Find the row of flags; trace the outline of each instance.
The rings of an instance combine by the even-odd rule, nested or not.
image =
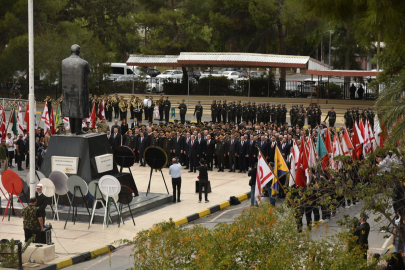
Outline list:
[[[349,132],[346,127],[340,137],[337,132],[333,137],[333,142],[329,130],[325,128],[325,140],[319,131],[316,144],[313,141],[311,136],[307,137],[306,141],[303,139],[299,148],[294,140],[290,152],[290,165],[290,171],[277,145],[274,158],[274,167],[273,172],[259,149],[257,168],[255,195],[257,201],[261,201],[261,191],[267,184],[271,182],[271,196],[275,196],[278,192],[280,187],[279,178],[290,172],[290,177],[288,185],[291,186],[295,184],[300,187],[306,186],[310,181],[310,177],[308,169],[316,166],[320,166],[324,169],[329,167],[337,170],[342,168],[342,162],[332,159],[338,156],[351,156],[353,160],[358,160],[363,156],[364,158],[379,147],[383,147],[383,138],[380,138],[381,129],[379,125],[373,131],[368,120],[363,123],[362,118],[357,124],[356,120],[353,126],[353,133],[350,139]]]

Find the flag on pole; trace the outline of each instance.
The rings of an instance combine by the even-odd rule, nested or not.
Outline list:
[[[17,117],[18,123],[18,134],[24,134],[24,133],[23,120],[24,122],[22,115],[22,109],[21,102],[19,102],[18,113]]]
[[[17,114],[16,114],[15,110],[13,110],[13,114],[12,121],[13,124],[12,129],[14,135],[17,135],[18,133],[17,122],[18,122],[17,118]]]
[[[363,155],[365,158],[367,154],[371,153],[372,147],[369,135],[368,128],[368,121],[366,121],[365,125],[363,129],[364,129],[364,138],[363,151]]]
[[[55,117],[55,127],[59,127],[59,126],[62,122],[61,114],[60,109],[60,107],[58,106]]]
[[[297,186],[303,187],[306,186],[308,170],[308,163],[307,156],[305,152],[305,142],[306,141],[302,140],[301,146],[299,154],[299,157],[297,165],[295,182]]]
[[[337,135],[334,136],[333,145],[333,158],[336,157],[340,155],[342,155],[341,147],[339,143],[339,140]],[[341,167],[341,162],[336,160],[334,160],[332,161],[332,165],[331,167],[336,170],[340,169]]]
[[[45,106],[42,114],[41,119],[44,123],[44,134],[45,136],[50,128],[49,118],[48,107],[47,103],[45,103]]]
[[[363,138],[360,139],[361,135],[356,122],[354,122],[353,125],[353,133],[352,140],[354,148],[353,152],[352,150],[352,155],[353,159],[359,159],[361,155],[362,149],[361,143],[363,142]]]
[[[63,117],[63,123],[65,123],[65,127],[66,129],[70,129],[70,126],[69,117]]]
[[[55,123],[53,111],[53,105],[51,108],[51,112],[49,121],[50,125],[50,129],[51,135],[54,135],[55,133]]]
[[[95,128],[96,124],[96,119],[97,121],[96,117],[95,106],[93,106],[92,113],[90,118],[91,120],[90,119],[91,123],[91,128]]]
[[[5,113],[3,110],[3,114],[2,121],[0,127],[0,131],[2,135],[2,140],[5,139],[6,139],[6,132],[7,134],[6,127],[6,120]]]
[[[308,146],[309,151],[307,153],[309,154],[308,161],[308,167],[311,167],[316,166],[317,156],[314,146],[313,142],[312,141],[312,137],[310,136],[308,136],[308,142],[307,140]]]
[[[358,125],[361,135],[361,136],[363,140],[363,142],[360,141],[363,145],[365,141],[365,135],[366,137],[364,125],[362,120],[361,117]]]
[[[100,104],[99,109],[99,110],[97,114],[97,117],[101,120],[103,120],[105,115],[104,108],[104,100],[103,98]]]
[[[324,156],[328,154],[328,152],[325,145],[321,135],[321,132],[318,132],[317,142],[316,146],[316,150],[317,154],[320,159],[323,159]]]
[[[255,198],[257,201],[261,201],[261,192],[262,188],[264,188],[267,183],[271,181],[274,177],[274,175],[267,164],[260,150],[259,149],[259,153],[257,167],[256,183],[255,190]]]
[[[278,179],[284,175],[289,172],[288,168],[285,162],[284,158],[283,158],[278,146],[276,146],[276,149],[274,159],[274,175],[277,176],[273,178],[271,189],[272,189],[271,195],[274,196],[279,192],[279,183]]]
[[[299,155],[299,151],[298,146],[297,146],[295,141],[293,141],[293,146],[290,151],[290,156],[291,164],[290,173],[289,186],[291,186],[295,184],[296,174],[296,168],[298,161]]]
[[[375,138],[374,132],[373,132],[371,128],[371,124],[368,122],[367,128],[369,136],[373,151],[375,151],[377,148],[378,147],[377,142]]]
[[[24,122],[26,122],[27,132],[29,132],[29,101],[27,104],[26,111],[24,117]]]

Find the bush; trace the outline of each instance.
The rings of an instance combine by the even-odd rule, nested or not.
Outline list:
[[[18,255],[18,250],[17,243],[18,242],[13,239],[9,240],[11,241],[5,242],[1,242],[0,247],[0,252],[10,252],[13,254],[1,254],[0,257],[0,267],[10,267],[14,268],[18,267],[19,260]],[[28,247],[34,240],[35,236],[32,236],[27,242],[22,245],[22,254],[25,252]]]
[[[316,240],[312,240],[310,232],[298,233],[292,212],[283,205],[276,208],[267,203],[263,203],[257,208],[251,208],[245,211],[231,224],[221,223],[211,230],[199,225],[189,228],[181,228],[175,227],[172,221],[154,225],[153,229],[140,231],[133,240],[122,240],[118,242],[133,245],[134,269],[374,269],[367,266],[367,261],[362,258],[360,250],[356,247],[349,251],[349,242],[353,239],[344,227],[338,234]]]

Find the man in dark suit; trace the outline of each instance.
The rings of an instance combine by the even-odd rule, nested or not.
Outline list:
[[[190,168],[189,173],[193,172],[196,173],[196,172],[198,161],[197,155],[198,151],[197,146],[198,148],[198,143],[193,134],[192,136],[191,134],[190,139],[188,145],[189,150],[188,153]]]
[[[172,138],[172,144],[173,156],[178,158],[179,160],[181,159],[181,155],[183,152],[183,139],[184,139],[179,131],[176,132],[176,137]]]
[[[116,148],[120,146],[121,146],[121,135],[118,131],[118,128],[114,128],[114,133],[112,135],[112,149],[114,154]]]
[[[229,172],[235,172],[235,168],[236,150],[236,146],[237,140],[236,140],[234,135],[232,133],[231,138],[228,143],[228,148],[229,164],[229,168],[230,168]]]
[[[45,219],[46,215],[45,210],[47,206],[47,199],[43,193],[42,192],[42,188],[43,188],[42,184],[38,184],[36,187],[37,191],[36,196],[36,208],[37,206],[41,214],[43,220],[43,224],[45,223]]]
[[[267,158],[269,155],[269,145],[267,141],[265,136],[261,136],[261,139],[259,143],[258,142],[258,146],[264,157],[265,158]]]
[[[249,167],[253,169],[254,164],[257,162],[257,155],[258,151],[257,147],[258,147],[257,141],[257,137],[252,135],[250,140],[248,140],[248,151],[249,159],[248,157],[249,162],[249,164],[248,162]]]
[[[287,157],[288,157],[290,153],[290,147],[287,142],[286,138],[285,137],[281,143],[280,147],[279,147],[281,154],[284,154],[286,158]]]
[[[110,132],[111,131],[107,131],[107,135],[106,133],[108,141],[109,142],[109,146],[112,147],[112,136]]]
[[[134,129],[136,127],[140,127],[140,123],[138,122],[137,118],[134,118],[134,120],[132,124],[131,125],[131,129]]]
[[[197,156],[198,160],[205,157],[205,150],[206,144],[205,146],[205,141],[202,137],[201,133],[199,133],[198,132],[196,141],[197,145]]]
[[[269,144],[269,149],[268,162],[274,162],[274,157],[277,144],[275,136],[274,135],[271,139],[270,146]]]
[[[215,154],[215,140],[213,140],[211,139],[211,135],[207,135],[206,146],[206,150],[205,155],[208,168],[211,172],[213,169],[213,158]]]
[[[189,152],[189,148],[190,134],[189,131],[183,139],[183,151],[184,155],[183,166],[185,163],[186,167],[185,169],[189,169],[189,158],[188,154]]]
[[[237,145],[236,150],[237,155],[239,158],[239,173],[246,173],[247,166],[247,162],[246,162],[248,155],[248,144],[245,140],[244,136],[242,136],[241,139],[242,140],[235,145]]]
[[[147,147],[147,137],[146,139],[143,132],[141,132],[139,137],[138,138],[137,149],[139,156],[139,160],[140,166],[144,166],[145,168],[144,152]]]
[[[208,197],[208,182],[209,184],[208,177],[208,170],[206,165],[205,167],[205,160],[203,159],[202,158],[199,162],[200,166],[198,166],[199,176],[199,203],[201,203],[202,197],[202,190],[204,187],[205,198],[205,202],[208,203],[209,202]]]
[[[115,119],[114,124],[111,128],[111,131],[114,132],[114,129],[117,128],[119,133],[121,133],[121,128],[118,124],[118,120],[116,120]]]

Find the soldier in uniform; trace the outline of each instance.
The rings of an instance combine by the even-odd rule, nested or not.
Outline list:
[[[39,209],[40,208],[36,207],[37,200],[35,197],[31,198],[30,199],[28,207],[23,208],[22,212],[23,220],[23,226],[25,237],[25,242],[26,242],[35,234],[35,238],[34,243],[41,243],[41,233],[43,230],[43,226],[44,222]]]
[[[258,103],[257,112],[257,121],[260,125],[261,122],[263,122],[263,110],[262,103]]]
[[[239,124],[241,123],[241,119],[243,111],[243,108],[240,100],[239,100],[237,105],[236,108],[236,123],[234,124]]]
[[[181,104],[180,104],[178,108],[180,112],[180,114],[181,124],[185,124],[185,116],[187,111],[187,107],[185,103],[184,104],[185,100],[183,99]]]
[[[222,115],[222,119],[225,124],[227,121],[227,108],[228,106],[226,102],[228,101],[224,100],[223,99],[222,109],[221,111]]]
[[[200,101],[198,101],[198,103],[195,107],[194,116],[196,116],[197,120],[197,124],[201,124],[201,118],[203,114],[203,108],[200,103]]]
[[[330,127],[334,127],[334,126],[336,119],[336,112],[334,111],[334,107],[332,107],[330,111],[328,113],[324,121],[326,122],[326,121],[329,117],[329,125]]]
[[[166,132],[165,136],[161,137],[161,147],[165,152],[167,154],[168,160],[167,164],[167,168],[171,165],[172,157],[172,141],[171,134],[168,132]]]
[[[135,97],[136,96],[132,95],[129,103],[129,107],[131,119],[135,118],[134,117],[135,100]]]
[[[351,129],[353,126],[353,117],[352,112],[349,107],[348,109],[347,107],[347,111],[344,115],[345,122],[346,128]]]
[[[284,123],[282,121],[282,116],[283,112],[281,106],[280,108],[281,104],[278,104],[276,110],[276,116],[277,126],[281,127]]]
[[[213,123],[216,123],[217,119],[217,107],[216,100],[213,100],[213,102],[211,106],[211,118]]]
[[[360,117],[359,107],[356,107],[355,114],[355,118],[358,123],[359,123]]]
[[[153,131],[153,136],[151,136],[150,142],[150,146],[154,147],[158,147],[160,146],[159,143],[159,137],[157,131],[155,131],[157,130]]]
[[[266,124],[270,122],[270,115],[271,109],[270,104],[268,101],[267,104],[264,110],[264,114],[265,118],[264,118],[263,122]]]
[[[272,104],[272,107],[270,111],[271,123],[277,123],[277,111],[274,104]]]
[[[312,128],[314,127],[313,124],[315,117],[314,113],[313,112],[312,107],[310,106],[307,111],[307,118],[308,126],[309,124]]]
[[[297,115],[297,125],[298,125],[300,129],[302,129],[305,123],[305,115],[304,115],[302,110],[300,107],[299,112]]]
[[[111,122],[112,120],[112,113],[113,109],[112,104],[113,103],[111,97],[109,97],[105,104],[106,104],[105,108],[106,112],[106,117],[107,121]]]
[[[257,109],[255,102],[253,102],[249,112],[249,120],[253,123],[251,124],[255,124],[256,123],[256,119]]]
[[[216,157],[217,155],[218,167],[219,168],[218,172],[224,172],[225,156],[226,158],[227,148],[227,144],[223,137],[222,133],[219,137],[219,140],[216,140],[215,153]]]
[[[218,100],[217,103],[217,112],[216,114],[217,120],[216,119],[217,123],[220,123],[221,121],[222,109],[221,100]]]
[[[169,98],[170,97],[166,96],[166,101],[165,99],[164,104],[165,120],[166,124],[168,124],[169,120],[169,115],[171,107],[171,101],[170,103]],[[169,160],[171,161],[171,157]]]
[[[157,105],[159,109],[159,117],[160,117],[159,121],[162,122],[163,120],[163,115],[165,106],[164,105],[164,100],[162,95],[161,95],[159,100],[157,101]]]
[[[156,105],[156,102],[153,101],[153,97],[151,95],[149,98],[151,101],[151,105],[148,109],[147,111],[148,115],[149,122],[153,122],[154,117],[153,114],[154,109]]]
[[[123,134],[123,142],[122,144],[131,148],[134,153],[135,153],[136,149],[137,141],[133,135],[133,133],[132,129],[130,129],[125,133],[127,134]]]
[[[363,107],[362,111],[361,116],[363,123],[364,124],[368,118],[367,108],[364,109]]]
[[[113,99],[114,116],[114,118],[119,118],[120,111],[119,106],[119,100],[118,95],[115,95],[115,97]]]
[[[293,106],[292,104],[292,108],[289,113],[290,115],[290,122],[292,127],[295,127],[296,125],[296,117],[298,112],[297,111],[294,104]]]
[[[226,109],[228,118],[228,123],[234,122],[233,121],[234,116],[233,109],[234,111],[234,106],[232,102],[229,102],[229,104]]]
[[[248,108],[247,103],[245,103],[243,104],[242,113],[242,120],[246,122],[248,121],[249,113],[249,106]]]
[[[321,120],[322,112],[319,104],[318,103],[317,114],[317,120],[319,126],[321,124]]]
[[[282,124],[286,123],[286,119],[287,111],[286,104],[283,104],[281,110],[282,108]]]

